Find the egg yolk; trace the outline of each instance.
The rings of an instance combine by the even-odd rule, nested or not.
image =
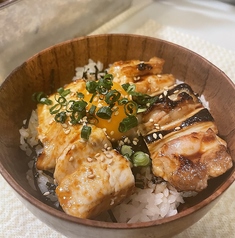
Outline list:
[[[120,139],[120,138],[126,134],[119,132],[119,125],[122,120],[127,117],[126,113],[125,112],[124,105],[119,105],[116,101],[112,109],[114,111],[113,112],[110,119],[103,119],[97,116],[98,121],[95,125],[100,128],[102,128],[111,139],[116,140]],[[92,105],[96,106],[96,111],[100,109],[101,107],[110,106],[102,99],[100,99],[98,95],[94,97],[91,103],[89,102],[91,98],[93,95],[88,92],[89,91],[85,91],[83,92],[84,96],[84,100],[89,103],[87,107],[88,111],[90,109]],[[129,96],[126,91],[122,88],[120,84],[113,82],[112,90],[115,89],[119,92],[121,93],[120,99],[124,98],[124,97],[129,99]]]

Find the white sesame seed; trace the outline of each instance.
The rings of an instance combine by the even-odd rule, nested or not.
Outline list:
[[[123,141],[119,141],[119,146],[125,145],[124,144],[124,142]]]
[[[71,150],[73,150],[77,147],[76,146],[74,143],[71,147]]]
[[[54,121],[54,119],[52,119],[49,121],[49,125],[51,125]]]
[[[94,156],[97,157],[101,156],[100,155],[100,153],[98,153]]]
[[[112,131],[111,130],[110,135],[114,135],[114,131]]]
[[[179,126],[174,129],[176,130],[180,130],[181,128]]]
[[[86,177],[90,179],[91,179],[95,178],[95,174],[90,174]]]
[[[164,96],[167,96],[167,91],[165,91],[163,92]]]
[[[75,159],[74,158],[72,155],[69,159],[69,162],[71,162]]]
[[[179,92],[179,90],[175,90],[174,93],[175,94]]]
[[[159,134],[159,138],[162,139],[163,137],[163,135],[161,134]]]
[[[124,140],[124,143],[127,143],[129,139],[127,136]]]
[[[153,138],[156,139],[157,139],[157,134],[155,133],[153,133]]]
[[[45,196],[47,196],[51,194],[49,193],[51,192],[47,191],[42,194]]]
[[[97,96],[96,98],[95,96],[93,99],[94,102],[97,102],[98,100]]]
[[[154,126],[156,129],[160,129],[160,125],[156,123],[155,122]]]
[[[137,145],[138,144],[136,140],[135,142],[134,139],[132,143],[135,145]]]
[[[63,128],[67,128],[69,126],[65,123],[61,124]]]
[[[113,150],[111,149],[113,148],[109,146],[108,148],[107,146],[107,151]]]
[[[163,76],[159,74],[158,73],[157,77],[160,78]]]
[[[92,162],[94,160],[90,157],[88,157],[87,160],[88,162]]]
[[[106,157],[110,159],[114,157],[113,156],[112,154],[106,154]]]
[[[108,145],[106,142],[104,145],[105,150],[106,148],[107,150]]]
[[[149,122],[153,122],[154,121],[151,117],[149,120]]]
[[[110,203],[111,207],[114,203],[114,199],[111,199]]]
[[[162,99],[164,97],[161,95],[160,94],[159,99]]]
[[[65,134],[69,134],[70,133],[70,129],[63,129],[63,130]]]
[[[119,113],[119,111],[115,111],[114,115],[117,116]]]

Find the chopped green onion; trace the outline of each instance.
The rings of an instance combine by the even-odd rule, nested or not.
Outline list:
[[[76,111],[80,112],[84,111],[88,103],[86,101],[82,100],[80,101],[73,101],[73,102],[70,107],[70,108],[72,111]]]
[[[104,79],[110,82],[113,80],[113,75],[112,74],[108,74],[108,73],[104,75]]]
[[[121,94],[121,93],[116,90],[111,90],[106,94],[105,98],[105,102],[110,105],[115,103],[120,98]]]
[[[39,103],[49,105],[53,104],[52,103],[52,101],[50,99],[46,98],[41,98],[39,102]]]
[[[93,93],[91,98],[89,102],[92,103],[93,100],[96,95],[96,93]]]
[[[88,112],[90,115],[94,115],[95,114],[96,106],[94,105],[92,105],[89,110]]]
[[[57,89],[57,92],[63,97],[65,97],[71,92],[70,89],[63,90],[65,89],[63,87],[59,87],[61,88]]]
[[[103,94],[101,95],[106,95],[108,93],[108,89],[102,86],[98,86],[97,89],[98,93]]]
[[[127,84],[123,84],[121,85],[124,90],[127,91],[130,85],[130,83],[125,83]]]
[[[101,107],[96,113],[97,116],[103,119],[107,119],[107,120],[111,118],[112,112],[111,108],[106,106],[107,107]]]
[[[130,101],[124,105],[124,109],[127,116],[136,115],[137,113],[137,108],[138,110],[137,105],[135,102],[131,101]]]
[[[142,167],[146,166],[150,164],[150,160],[149,155],[141,151],[137,151],[137,153],[136,151],[132,157],[132,160],[133,164],[135,167],[142,166]]]
[[[112,88],[113,84],[112,79],[113,81],[113,76],[110,74],[106,74],[104,77],[99,79],[98,84],[98,88],[106,88],[104,89],[110,90]]]
[[[71,92],[70,89],[67,89],[63,91],[60,95],[63,97],[65,97]]]
[[[90,93],[92,94],[95,93],[98,85],[96,81],[87,81],[86,84],[86,90]]]
[[[119,106],[120,105],[124,105],[124,104],[128,103],[129,100],[127,98],[123,98],[119,100],[118,101]]]
[[[129,160],[132,155],[133,153],[132,147],[129,145],[122,145],[121,150],[120,151],[122,155],[127,157]]]
[[[61,93],[65,90],[63,89],[65,88],[61,87],[57,89],[57,91],[61,96]]]
[[[81,138],[82,138],[86,140],[88,140],[91,133],[91,127],[86,125],[85,124],[82,128],[81,133]]]
[[[75,100],[71,100],[67,102],[66,109],[67,112],[72,112],[72,106],[74,102],[77,102]]]
[[[82,112],[77,111],[73,111],[70,117],[71,119],[70,123],[71,122],[73,124],[79,124],[81,119],[85,116],[86,116],[86,111],[80,111]]]
[[[51,114],[57,114],[60,110],[62,106],[61,104],[56,104],[49,109],[49,110]]]
[[[132,100],[136,102],[139,105],[145,106],[149,104],[149,106],[148,107],[152,105],[158,100],[158,96],[152,97],[146,94],[136,93],[134,94],[132,94]]]
[[[127,84],[123,84],[122,87],[125,91],[129,93],[134,92],[136,88],[135,84],[125,83]]]
[[[61,123],[65,123],[67,117],[66,112],[62,111],[64,112],[58,112],[55,116],[55,121]]]
[[[120,128],[118,128],[121,133],[127,132],[129,130],[137,126],[138,125],[138,121],[136,117],[132,115],[130,116],[129,116],[123,119],[121,123],[120,121],[119,127]]]
[[[45,93],[41,92],[37,92],[33,94],[32,97],[33,101],[34,101],[38,103],[49,105],[53,104],[52,103],[52,102]]]
[[[68,101],[64,98],[66,97],[61,96],[57,99],[56,100],[57,102],[62,105],[66,105],[64,104]]]
[[[84,94],[80,92],[77,92],[77,97],[81,99],[85,98],[84,97]]]

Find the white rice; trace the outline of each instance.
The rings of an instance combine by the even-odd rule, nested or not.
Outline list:
[[[147,188],[143,189],[139,188],[136,188],[134,193],[130,197],[126,198],[124,202],[117,206],[112,210],[115,217],[120,222],[134,223],[137,222],[145,222],[167,217],[174,215],[178,213],[177,208],[180,203],[184,203],[183,197],[182,193],[177,192],[177,190],[171,186],[166,182],[162,182],[158,184],[153,183],[149,179]],[[148,167],[146,172],[152,177],[150,173],[150,168]]]
[[[150,221],[171,216],[177,214],[177,208],[180,203],[184,203],[183,194],[176,191],[176,189],[171,186],[166,182],[162,182],[158,184],[151,183],[152,175],[149,168],[147,169],[142,169],[142,174],[139,174],[139,178],[145,179],[147,185],[145,189],[136,188],[134,193],[121,204],[115,207],[112,211],[118,223],[119,222],[125,222],[129,223]],[[25,129],[26,120],[23,122],[24,126],[19,130],[20,134],[20,148],[25,151],[29,157],[33,152],[32,146],[35,149],[38,156],[43,148],[38,145],[37,128],[38,124],[36,111],[32,111],[32,113],[28,123],[28,127]],[[45,186],[47,182],[53,183],[53,178],[50,178],[40,170],[39,172],[38,185],[41,192],[46,196],[56,203],[56,197],[48,192],[48,186]],[[76,68],[76,74],[73,80],[82,77],[84,70],[88,72],[88,75],[96,73],[95,64],[100,71],[104,68],[101,62],[96,63],[89,59],[89,64],[83,67]],[[29,170],[26,176],[31,186],[35,189],[32,168],[33,165],[31,161],[29,164]]]

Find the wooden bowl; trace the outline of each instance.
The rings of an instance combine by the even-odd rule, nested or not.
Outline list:
[[[208,188],[193,198],[188,199],[180,209],[179,213],[171,217],[150,222],[129,224],[119,223],[109,223],[72,217],[47,205],[39,194],[30,187],[26,178],[26,172],[28,168],[28,159],[19,148],[19,129],[24,119],[28,117],[31,111],[35,106],[31,99],[31,95],[37,91],[50,92],[71,81],[75,73],[75,67],[87,64],[89,58],[103,62],[106,67],[115,61],[133,59],[147,60],[155,55],[166,60],[164,72],[171,73],[181,80],[191,85],[194,91],[205,96],[218,126],[220,135],[227,141],[232,157],[235,158],[235,87],[228,77],[220,70],[202,57],[191,51],[180,46],[161,40],[148,37],[132,35],[118,35],[114,34],[84,37],[65,42],[44,50],[31,58],[13,71],[1,86],[0,93],[0,171],[3,176],[16,192],[21,200],[31,212],[48,225],[59,232],[69,237],[77,237],[78,233],[82,237],[97,237],[97,233],[101,237],[168,237],[179,233],[196,222],[210,210],[235,179],[235,171],[234,167],[223,175],[210,181]]]

